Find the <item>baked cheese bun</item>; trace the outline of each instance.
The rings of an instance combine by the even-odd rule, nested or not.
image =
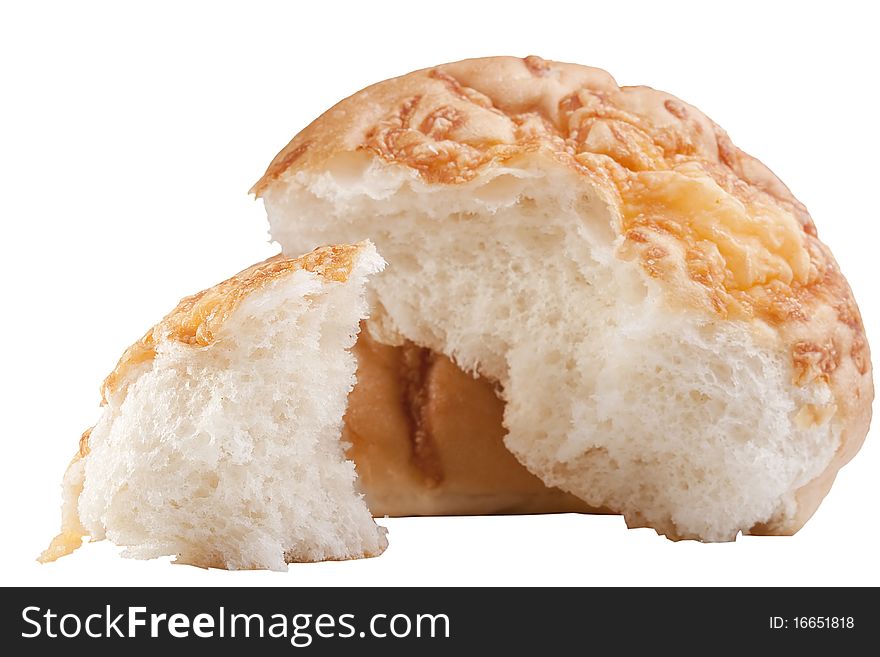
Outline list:
[[[814,513],[840,468],[858,451],[868,428],[873,391],[869,351],[858,309],[846,281],[805,208],[767,167],[735,147],[726,133],[697,109],[669,94],[644,87],[621,87],[603,70],[539,59],[496,57],[437,66],[374,85],[337,104],[296,136],[277,156],[253,190],[266,204],[272,236],[291,255],[321,244],[373,239],[389,266],[371,282],[369,333],[380,343],[403,349],[413,344],[431,359],[444,357],[498,389],[504,417],[489,421],[497,402],[488,394],[468,402],[485,407],[485,421],[449,431],[449,441],[426,448],[418,432],[407,457],[368,466],[378,509],[404,515],[458,506],[463,498],[488,500],[526,484],[520,470],[473,460],[473,471],[445,489],[445,466],[467,450],[489,450],[500,461],[507,457],[494,446],[503,425],[505,449],[545,484],[573,494],[587,506],[622,513],[630,527],[649,526],[670,537],[726,542],[743,533],[791,534]],[[380,430],[373,441],[355,442],[355,455],[386,448]],[[419,484],[406,480],[413,461],[424,474]],[[453,426],[456,418],[435,413],[432,424]],[[381,404],[371,412],[377,424],[386,421]],[[477,507],[498,511],[510,506],[501,501]],[[349,427],[362,420],[354,402]],[[439,381],[433,393],[438,399],[447,394]],[[410,386],[405,372],[394,385]]]

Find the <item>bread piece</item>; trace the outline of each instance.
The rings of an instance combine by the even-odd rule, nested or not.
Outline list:
[[[350,394],[343,435],[349,446],[348,456],[356,463],[359,482],[373,516],[446,515],[471,515],[517,513],[599,512],[571,494],[549,487],[523,467],[504,446],[503,405],[490,381],[469,375],[444,356],[409,343],[395,347],[377,342],[363,326],[353,352],[358,359],[357,384]]]
[[[385,266],[372,244],[365,242],[352,246],[323,247],[299,258],[272,257],[205,291],[187,298],[125,353],[103,386],[104,412],[96,426],[82,437],[79,452],[65,475],[62,532],[40,559],[49,562],[78,548],[84,535],[126,546],[125,556],[141,558],[175,555],[178,563],[230,569],[284,569],[288,562],[367,557],[381,553],[387,545],[384,530],[376,525],[356,487],[354,464],[345,458],[340,433],[347,397],[354,383],[355,361],[349,350],[366,313],[364,290],[365,278]]]
[[[805,209],[765,166],[736,148],[723,130],[692,106],[668,94],[643,87],[621,87],[603,70],[542,60],[504,57],[470,60],[419,71],[369,87],[335,106],[295,137],[252,190],[265,200],[273,236],[288,253],[329,241],[373,238],[391,266],[371,285],[371,332],[387,344],[415,343],[497,383],[504,401],[505,446],[533,473],[589,503],[622,513],[631,526],[649,526],[670,537],[725,541],[741,532],[790,534],[802,526],[826,494],[838,469],[856,453],[867,431],[873,394],[870,358],[859,311],[846,282]]]

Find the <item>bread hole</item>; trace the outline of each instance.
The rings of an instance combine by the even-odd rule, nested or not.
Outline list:
[[[522,192],[524,185],[524,181],[520,178],[511,174],[502,174],[493,178],[485,184],[477,188],[473,195],[478,199],[490,204],[509,204],[516,201]]]
[[[213,441],[211,436],[206,431],[199,431],[192,440],[191,451],[203,450],[209,447]]]
[[[360,152],[344,152],[333,156],[327,164],[327,170],[334,179],[340,183],[345,184],[349,184],[362,179],[371,161],[370,157],[366,153]]]
[[[612,225],[613,218],[609,213],[607,209],[599,200],[585,194],[579,197],[575,203],[575,209],[582,221],[581,227],[593,241],[601,245],[611,245],[616,238],[616,227]]]
[[[445,221],[456,223],[471,223],[479,219],[479,215],[472,211],[460,211],[450,213],[446,216]]]
[[[690,400],[696,403],[704,403],[710,400],[710,396],[696,389],[691,389],[688,394]]]
[[[288,412],[288,404],[284,401],[278,400],[273,402],[272,409],[272,417],[275,422],[282,427],[289,422],[291,419]]]
[[[533,213],[537,208],[537,200],[530,196],[521,196],[519,199],[518,204],[520,208],[528,213]]]
[[[732,379],[733,372],[729,365],[716,360],[717,361],[710,362],[709,367],[712,374],[714,374],[715,379],[715,383],[728,382]]]
[[[213,472],[207,472],[202,483],[194,493],[194,497],[200,498],[204,498],[208,497],[216,491],[219,485],[219,476]]]
[[[266,347],[256,347],[251,350],[249,355],[252,360],[263,359],[267,358],[272,356],[272,352]]]

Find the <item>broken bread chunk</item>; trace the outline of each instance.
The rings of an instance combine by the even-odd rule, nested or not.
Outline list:
[[[39,560],[52,561],[78,548],[84,535],[125,546],[124,556],[144,558],[174,555],[177,563],[229,569],[285,569],[287,563],[359,558],[379,555],[387,545],[384,529],[376,525],[357,487],[354,464],[346,458],[340,436],[348,394],[354,385],[356,362],[350,351],[368,307],[363,294],[367,277],[381,270],[385,264],[371,243],[322,247],[296,259],[276,256],[251,267],[212,288],[183,299],[175,309],[127,350],[103,385],[103,414],[97,424],[82,436],[79,451],[65,474],[62,531]]]

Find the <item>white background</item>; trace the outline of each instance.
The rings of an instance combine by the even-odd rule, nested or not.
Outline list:
[[[109,543],[92,544],[52,565],[40,566],[34,560],[59,527],[60,478],[81,433],[98,416],[98,386],[124,349],[185,295],[201,289],[278,250],[268,242],[264,210],[246,191],[288,139],[331,104],[372,82],[427,66],[472,56],[533,54],[607,68],[623,84],[649,84],[691,101],[728,130],[736,143],[768,164],[807,206],[854,288],[874,349],[880,348],[878,178],[877,11],[870,2],[698,2],[446,2],[294,2],[4,3],[0,13],[0,217],[2,221],[2,494],[4,519],[0,584],[213,585],[514,584],[878,585],[880,437],[871,434],[810,523],[793,538],[745,537],[732,544],[671,543],[648,530],[627,531],[621,518],[576,516],[388,519],[390,547],[380,559],[292,566],[288,573],[206,571],[191,567],[122,559]]]

